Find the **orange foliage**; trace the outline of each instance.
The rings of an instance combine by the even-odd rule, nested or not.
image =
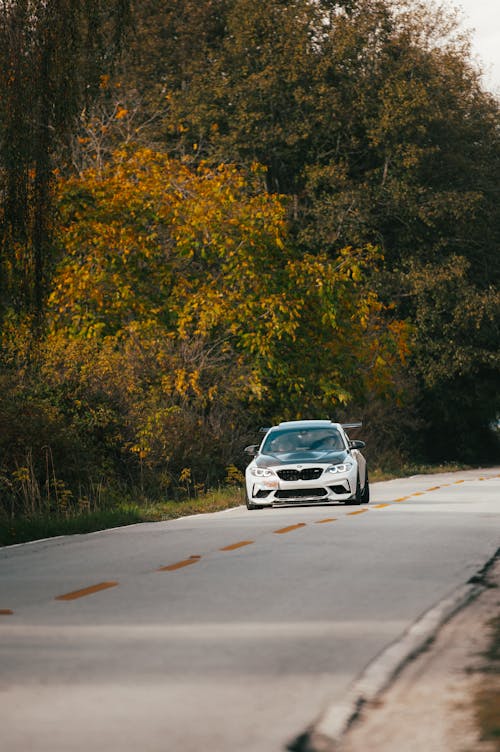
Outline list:
[[[140,339],[144,347],[158,350],[155,368],[161,363],[161,378],[157,384],[167,409],[187,401],[202,409],[223,403],[273,403],[281,416],[323,412],[333,405],[362,400],[369,391],[391,391],[394,372],[407,350],[407,326],[401,322],[387,323],[383,306],[366,284],[366,274],[378,264],[379,254],[375,248],[345,248],[334,262],[325,255],[300,254],[288,236],[284,198],[262,192],[261,168],[254,166],[248,175],[232,165],[190,167],[185,163],[147,149],[132,151],[118,151],[109,166],[60,183],[60,238],[66,252],[49,300],[52,331],[65,330],[70,337],[106,338],[117,346],[131,338]],[[159,433],[153,421],[146,433]]]

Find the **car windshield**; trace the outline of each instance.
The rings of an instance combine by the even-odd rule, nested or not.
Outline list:
[[[312,429],[291,429],[280,431],[279,430],[270,432],[264,441],[261,451],[264,453],[287,453],[297,451],[343,451],[345,447],[342,437],[337,429],[333,428],[320,428]]]

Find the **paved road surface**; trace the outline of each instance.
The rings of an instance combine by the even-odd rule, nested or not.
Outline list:
[[[352,681],[378,653],[405,631],[424,612],[474,575],[500,546],[500,472],[499,468],[396,480],[372,485],[372,502],[367,506],[296,507],[249,512],[241,507],[226,512],[161,523],[139,525],[88,535],[62,538],[0,549],[0,722],[2,749],[15,752],[280,752],[315,719],[325,706],[340,699]]]

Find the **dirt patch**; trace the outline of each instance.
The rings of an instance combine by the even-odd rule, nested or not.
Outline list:
[[[500,700],[500,670],[498,658],[500,646],[500,560],[497,560],[486,576],[488,585],[472,603],[461,611],[442,627],[432,645],[403,669],[393,684],[375,702],[365,706],[338,746],[339,752],[432,752],[500,752],[499,722]]]
[[[496,744],[495,749],[500,752],[500,615],[489,623],[490,631],[489,647],[484,656],[485,662],[482,668],[483,678],[482,686],[475,699],[476,715],[481,731],[482,738]]]

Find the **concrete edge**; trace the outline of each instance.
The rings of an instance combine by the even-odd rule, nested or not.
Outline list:
[[[390,645],[371,662],[349,689],[341,702],[337,702],[327,707],[318,719],[300,739],[290,749],[299,752],[335,752],[343,736],[360,711],[363,705],[373,701],[391,682],[403,668],[407,662],[413,659],[431,643],[439,630],[451,617],[475,598],[483,591],[485,586],[475,576],[466,584],[458,587],[452,594],[427,611],[404,633],[400,639]],[[479,571],[482,576],[489,564]]]

